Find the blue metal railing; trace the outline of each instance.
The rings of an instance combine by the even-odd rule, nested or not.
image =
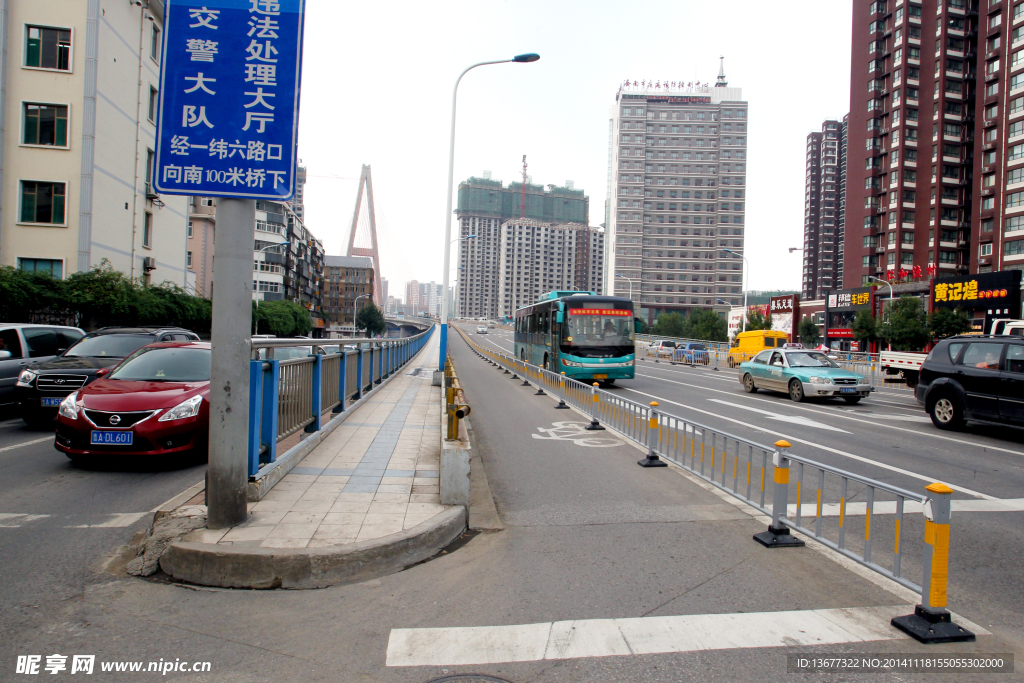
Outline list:
[[[253,477],[261,467],[278,460],[278,443],[301,430],[310,433],[319,431],[337,414],[341,413],[411,360],[430,338],[432,327],[416,336],[393,339],[254,339],[250,374],[248,453],[248,474]]]

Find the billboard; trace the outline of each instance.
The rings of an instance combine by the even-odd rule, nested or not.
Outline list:
[[[794,322],[795,312],[798,305],[798,295],[794,294],[771,297],[769,304],[769,313],[771,317],[772,330],[778,331],[782,331],[788,334],[792,340],[794,332]]]
[[[734,307],[730,309],[728,317],[728,334],[730,338],[732,338],[741,331],[744,315],[744,307]]]
[[[1013,270],[954,277],[937,278],[934,282],[931,295],[932,309],[941,308],[957,308],[967,311],[985,310],[993,317],[1004,317],[1019,318],[1021,314],[1021,281],[1022,271]]]

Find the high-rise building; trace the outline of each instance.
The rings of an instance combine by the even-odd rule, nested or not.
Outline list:
[[[605,290],[620,296],[630,296],[640,304],[640,314],[652,320],[662,313],[742,304],[743,280],[742,259],[745,234],[747,107],[740,88],[729,88],[722,65],[715,86],[685,82],[629,82],[619,87],[611,113],[611,201],[608,209],[605,248]]]
[[[536,302],[541,294],[556,290],[577,290],[603,293],[603,270],[604,232],[603,228],[589,228],[581,224],[556,224],[530,219],[511,219],[501,225],[500,254],[498,271],[499,291],[498,296],[499,304],[498,317],[511,316],[516,308]]]
[[[456,215],[459,227],[458,260],[459,272],[456,308],[462,316],[473,318],[494,318],[498,316],[499,264],[501,253],[501,225],[507,220],[520,218],[525,212],[525,218],[548,222],[589,224],[589,199],[583,191],[573,187],[572,181],[566,181],[565,187],[534,185],[528,181],[525,188],[525,211],[520,210],[524,193],[523,182],[514,182],[505,187],[501,181],[491,179],[488,171],[481,178],[473,177],[459,184]]]
[[[389,296],[389,292],[388,281],[386,278],[381,277],[381,289],[383,301],[386,302]]]
[[[324,273],[325,289],[325,316],[328,321],[328,329],[332,336],[354,335],[354,320],[358,310],[372,300],[375,275],[371,258],[327,255],[325,259]]]
[[[297,216],[304,221],[304,187],[306,183],[307,173],[306,167],[302,165],[300,159],[300,165],[297,165],[295,175],[295,192],[293,197],[288,203]]]
[[[1022,267],[1024,227],[1024,200],[1018,189],[1024,180],[1024,147],[1018,140],[1024,132],[1024,96],[1016,96],[1024,85],[1024,61],[1014,49],[1024,29],[1024,6],[992,0],[892,0],[854,4],[849,148],[859,155],[849,166],[844,286],[862,286],[870,276],[888,278],[943,276]]]
[[[216,199],[212,197],[196,197],[189,197],[188,212],[186,263],[187,273],[187,290],[199,296],[213,299],[213,261],[216,226]]]
[[[805,300],[821,298],[823,291],[841,287],[843,233],[845,222],[842,200],[845,190],[846,116],[842,121],[835,119],[825,120],[820,131],[808,134],[806,147],[805,200],[802,295]]]
[[[154,284],[169,281],[188,288],[186,260],[187,197],[158,195],[151,185],[156,128],[164,2],[134,3],[65,2],[60,0],[8,0],[0,5],[0,190],[0,264],[49,273],[59,278],[108,262],[116,270]]]
[[[416,309],[421,305],[420,284],[415,279],[406,283],[406,293],[405,302],[406,306]]]

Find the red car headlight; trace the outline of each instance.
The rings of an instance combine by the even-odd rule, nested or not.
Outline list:
[[[184,401],[168,411],[158,419],[159,422],[170,421],[193,417],[198,414],[203,399],[201,395],[196,395]]]

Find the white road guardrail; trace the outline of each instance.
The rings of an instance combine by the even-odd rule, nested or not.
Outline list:
[[[590,417],[589,430],[611,429],[648,450],[648,456],[637,463],[645,467],[665,467],[665,459],[772,518],[768,530],[753,537],[769,549],[802,546],[804,541],[790,533],[792,529],[923,596],[913,615],[893,618],[893,625],[924,643],[973,640],[975,635],[953,623],[946,608],[951,488],[938,482],[926,487],[927,496],[790,453],[790,444],[782,440],[767,446],[663,411],[656,402],[645,405],[600,389],[598,383],[586,384],[478,344],[459,329],[461,336],[480,357],[538,389],[537,394],[548,393]],[[921,583],[907,576],[902,562],[906,552],[904,532],[905,514],[922,515],[925,529],[921,553]],[[889,532],[884,552],[875,544],[880,530]],[[791,468],[796,464],[795,486],[790,486]],[[851,517],[863,519],[863,524],[853,524]],[[852,503],[851,496],[862,499]]]

